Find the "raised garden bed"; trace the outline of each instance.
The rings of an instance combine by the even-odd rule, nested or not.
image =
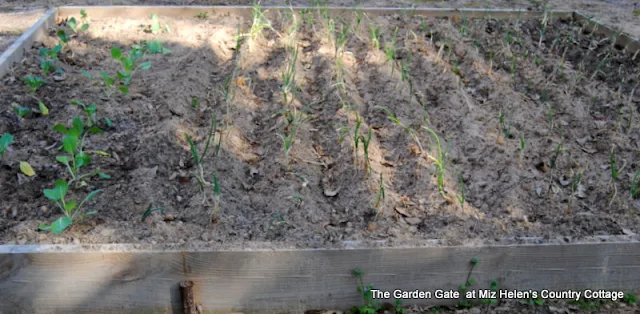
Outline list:
[[[80,16],[80,8],[54,9],[2,58],[0,134],[11,133],[15,139],[4,154],[0,176],[0,241],[10,245],[45,244],[142,243],[193,251],[195,261],[208,260],[246,253],[196,251],[215,248],[330,248],[415,245],[461,245],[638,240],[640,203],[636,194],[640,178],[638,112],[636,40],[568,12],[511,12],[484,10],[339,10],[320,7],[293,11],[281,8],[251,16],[251,8],[86,8],[87,16]],[[630,266],[636,242],[621,244],[600,244],[584,267],[585,277],[594,266],[608,269],[610,250],[623,253],[614,272],[604,271],[600,287],[634,289],[638,286],[609,276]],[[466,248],[398,250],[403,259],[418,259],[421,254],[448,254],[465,261],[475,254],[496,263],[521,248],[512,247],[476,249]],[[82,213],[65,220],[53,201],[62,195],[60,179],[68,183],[64,204],[92,196],[83,206],[98,213],[80,220]],[[142,272],[150,289],[162,282],[162,273],[122,262],[105,276]],[[590,252],[594,245],[525,247],[521,250],[556,250],[561,269],[572,267],[567,258],[576,252]],[[366,258],[340,261],[339,272],[384,258],[386,250],[349,252]],[[72,119],[78,117],[88,131],[90,123],[103,132],[77,136],[88,158],[78,153]],[[5,250],[9,273],[15,275],[23,258],[29,260],[34,251],[11,253],[11,246]],[[274,254],[273,264],[283,263],[286,254],[309,254],[304,261],[332,254],[330,250]],[[51,71],[43,73],[42,48],[53,49],[58,43],[63,47],[56,58],[49,58]],[[238,305],[238,293],[227,303],[210,303],[221,309],[235,307],[255,309],[257,303]],[[594,282],[569,280],[554,284],[560,288],[587,287]],[[275,298],[264,309],[290,308],[295,301]],[[509,282],[543,289],[553,272],[545,272],[539,282]],[[167,256],[158,269],[167,270],[180,253],[160,251]],[[98,251],[82,252],[79,259],[120,255]],[[96,106],[91,120],[74,101]],[[299,291],[315,283],[304,282],[277,289]],[[444,280],[431,286],[457,284],[450,268]],[[152,307],[164,302],[150,300],[130,306]],[[391,271],[400,265],[395,261],[373,272]],[[74,158],[86,164],[72,175]],[[153,260],[154,253],[142,251],[132,254]],[[417,288],[428,281],[424,278],[410,283]],[[22,79],[32,75],[33,91]],[[522,260],[504,262],[514,270]],[[242,263],[233,261],[231,269],[240,271]],[[134,60],[132,73],[122,66]],[[526,261],[543,261],[532,253]],[[410,269],[402,278],[410,278],[417,270]],[[311,297],[306,305],[319,306]],[[349,297],[334,304],[342,307]],[[346,278],[335,285],[343,289]],[[200,275],[185,272],[177,277]],[[466,274],[464,261],[458,271]],[[496,276],[485,272],[483,280]],[[92,265],[87,272],[102,268]]]

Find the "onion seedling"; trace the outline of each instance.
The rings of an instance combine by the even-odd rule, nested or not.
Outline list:
[[[293,101],[293,97],[290,97],[292,93],[296,90],[295,78],[296,70],[296,64],[298,56],[298,48],[296,47],[289,52],[289,61],[284,72],[282,72],[282,77],[283,85],[281,89],[283,96],[284,101],[284,105],[289,105]]]
[[[380,34],[380,28],[372,25],[370,27],[370,32],[371,42],[374,49],[376,50],[380,49],[380,40],[379,42]]]
[[[631,181],[630,188],[630,194],[632,199],[637,199],[640,195],[640,169],[638,169],[635,173]]]
[[[398,28],[396,27],[393,34],[390,42],[386,43],[384,50],[386,57],[386,61],[388,62],[392,62],[391,74],[394,74],[393,73],[395,66],[395,61],[397,53],[396,42],[397,38]]]
[[[521,134],[520,137],[520,144],[519,149],[520,147],[519,153],[520,151],[519,158],[519,162],[520,168],[522,168],[524,155],[524,152],[526,148],[526,143],[524,135]]]
[[[511,138],[510,137],[510,135],[511,123],[505,121],[505,116],[503,112],[501,110],[498,117],[499,119],[499,124],[500,128],[504,135],[505,139]]]
[[[571,214],[571,208],[573,200],[576,196],[580,187],[582,180],[583,176],[583,172],[581,171],[576,174],[572,175],[571,180],[571,194],[569,198],[568,204],[566,212],[566,216]]]
[[[292,110],[283,110],[275,114],[278,115],[282,115],[287,124],[284,128],[282,137],[285,156],[287,164],[289,160],[289,153],[293,145],[295,137],[298,127],[309,119],[309,116],[302,112],[298,112],[294,106]]]
[[[379,208],[381,201],[385,199],[385,188],[383,178],[383,173],[380,173],[379,188],[375,201],[375,205],[374,205],[376,209]]]
[[[603,59],[597,64],[596,68],[590,77],[590,80],[593,80],[599,71],[601,67],[602,67],[609,57],[610,55],[610,53],[607,53]]]
[[[4,133],[0,138],[0,158],[1,160],[4,156],[4,152],[5,153],[9,145],[14,141],[14,137],[10,134],[8,133]]]
[[[84,204],[88,201],[92,200],[101,190],[95,190],[86,195],[84,199],[78,204],[76,200],[69,201],[66,197],[70,185],[65,180],[57,180],[53,189],[45,189],[43,192],[46,198],[50,200],[61,210],[64,215],[49,225],[44,223],[39,226],[39,229],[43,231],[51,231],[55,234],[61,234],[66,229],[73,224],[81,221],[88,216],[97,214],[97,211],[86,211]]]
[[[371,168],[369,156],[369,147],[371,140],[372,134],[372,130],[373,129],[369,128],[367,133],[367,137],[362,136],[362,134],[359,138],[363,145],[364,161],[364,171],[367,176],[370,172]]]
[[[202,162],[208,156],[209,148],[211,147],[212,141],[215,145],[215,136],[218,123],[215,114],[213,112],[210,129],[207,136],[204,150],[200,153],[197,146],[189,134],[185,133],[186,139],[189,145],[193,161],[196,166],[196,172],[192,174],[198,182],[203,196],[203,204],[208,204],[207,193],[207,188],[211,187],[213,193],[214,207],[213,216],[210,216],[213,222],[217,217],[219,209],[220,191],[220,186],[215,171],[212,174],[212,182],[208,182],[205,178],[205,174]],[[222,143],[222,134],[220,134],[214,155],[215,158],[219,156]]]
[[[616,155],[615,154],[615,147],[612,147],[611,151],[609,155],[609,162],[611,181],[610,180],[611,185],[611,189],[613,190],[612,196],[609,205],[610,207],[617,195],[617,189],[616,182],[619,177],[620,173],[620,169],[618,168]]]
[[[258,37],[259,36],[263,36],[262,30],[269,29],[279,34],[272,26],[269,20],[265,16],[260,6],[260,2],[258,1],[253,3],[252,8],[253,20],[252,25],[248,34],[245,34],[250,37],[251,41],[249,45],[250,52],[252,50],[253,44]]]
[[[459,195],[455,196],[458,200],[461,207],[464,208],[464,204],[466,200],[465,195],[465,184],[463,176],[460,174],[458,174],[458,184],[460,191]]]
[[[401,122],[388,108],[380,106],[377,106],[374,108],[382,110],[387,114],[387,118],[394,123],[405,129],[414,140],[417,144],[420,150],[420,153],[423,153],[424,151],[417,135],[415,131]]]
[[[446,162],[446,158],[447,152],[442,149],[440,139],[436,133],[431,129],[427,127],[423,126],[422,128],[428,131],[432,135],[436,142],[436,157],[428,156],[436,165],[437,169],[436,168],[437,183],[440,194],[445,198],[444,191],[444,181]]]

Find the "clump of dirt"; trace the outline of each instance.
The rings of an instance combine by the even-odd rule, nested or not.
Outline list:
[[[343,22],[326,22],[318,15],[313,26],[303,22],[293,40],[287,36],[293,20],[287,14],[269,15],[274,30],[265,29],[261,35],[236,42],[237,33],[248,32],[251,23],[238,17],[213,14],[205,19],[160,19],[164,27],[158,34],[149,32],[150,20],[92,20],[89,31],[72,37],[58,64],[66,74],[51,74],[36,95],[50,107],[48,116],[33,114],[18,120],[11,105],[38,108],[21,77],[40,73],[39,47],[55,45],[57,26],[46,41],[35,45],[11,75],[2,79],[0,133],[12,133],[16,139],[2,161],[0,237],[4,243],[172,243],[201,246],[255,242],[291,243],[300,247],[330,247],[348,241],[385,241],[397,244],[437,238],[444,244],[489,243],[512,237],[579,238],[603,235],[633,235],[639,231],[638,203],[630,198],[630,177],[640,167],[637,163],[640,135],[634,119],[638,112],[636,89],[638,68],[634,56],[595,34],[585,33],[571,20],[549,22],[541,41],[541,21],[452,20],[393,15]],[[98,106],[98,117],[108,117],[114,125],[101,124],[106,133],[87,137],[84,149],[108,152],[108,156],[95,155],[89,169],[101,169],[111,179],[90,178],[86,187],[70,191],[74,198],[81,198],[95,188],[103,191],[86,205],[99,213],[86,219],[57,237],[37,230],[41,223],[54,221],[61,213],[41,193],[59,178],[69,178],[64,166],[56,162],[62,136],[51,129],[81,115],[80,109],[70,104],[73,99]],[[157,39],[172,53],[143,56],[142,62],[151,62],[150,70],[136,69],[127,94],[105,95],[99,72],[115,74],[120,65],[111,58],[111,47],[128,47]],[[208,179],[214,172],[220,183],[220,216],[211,222],[212,198],[201,193],[185,133],[204,148],[214,117],[217,123],[214,142],[221,138],[219,154],[212,154],[201,163]],[[282,74],[293,57],[292,42],[298,50],[292,104],[284,103]],[[446,153],[443,190],[438,188],[436,139],[426,128],[433,129]],[[19,161],[29,161],[37,175],[28,178],[20,173]],[[611,149],[621,173],[618,180],[610,180]],[[374,49],[370,37],[371,26],[380,28],[380,49]],[[349,34],[343,49],[336,49],[338,32],[346,28]],[[292,149],[285,155],[283,141],[294,132]],[[141,221],[143,214],[149,207],[163,208]],[[362,148],[368,138],[368,162]],[[335,25],[336,34],[328,33],[327,25]],[[98,79],[88,79],[83,71]]]

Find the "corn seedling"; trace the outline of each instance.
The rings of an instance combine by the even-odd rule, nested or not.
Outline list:
[[[370,36],[372,45],[375,50],[376,50],[380,49],[380,28],[372,25],[370,27]]]
[[[383,175],[384,174],[380,173],[379,188],[379,189],[375,199],[375,204],[374,206],[376,209],[379,208],[381,201],[385,199],[385,188],[383,179]]]
[[[84,141],[89,134],[102,134],[103,132],[100,128],[95,125],[85,125],[81,118],[77,117],[72,120],[72,127],[68,128],[60,124],[54,126],[53,130],[58,132],[64,135],[62,141],[62,149],[67,155],[56,156],[56,160],[62,164],[65,165],[71,177],[69,184],[76,182],[76,187],[80,187],[88,185],[82,179],[97,175],[101,178],[109,180],[110,176],[98,170],[83,174],[80,173],[81,168],[89,165],[92,160],[88,153],[84,151]],[[104,152],[100,151],[92,151],[100,155],[109,155]]]
[[[4,133],[0,138],[0,158],[1,160],[4,156],[4,154],[9,146],[14,140],[14,138],[11,134],[7,133]]]
[[[218,123],[215,113],[213,113],[211,121],[210,129],[206,137],[204,150],[201,153],[198,148],[198,143],[194,142],[189,134],[185,133],[185,136],[191,151],[192,159],[196,167],[196,170],[193,174],[199,184],[200,189],[203,196],[202,204],[208,204],[207,193],[208,188],[212,188],[214,203],[214,209],[213,214],[211,217],[212,221],[216,219],[219,211],[220,187],[215,171],[212,174],[212,182],[207,181],[202,163],[209,153],[212,143],[215,143],[215,136]],[[222,142],[222,134],[220,134],[216,147],[214,157],[219,156]]]
[[[511,134],[510,135],[511,123],[506,121],[505,120],[505,116],[503,112],[501,110],[498,117],[499,119],[499,125],[501,130],[503,134],[505,139],[509,139]]]
[[[631,181],[630,188],[630,194],[632,199],[636,199],[636,198],[640,197],[640,169],[638,169],[635,173]]]
[[[571,214],[571,210],[573,199],[577,196],[582,180],[583,176],[583,172],[581,171],[576,174],[572,175],[571,180],[571,194],[569,198],[568,204],[566,212],[566,216]]]
[[[289,61],[285,70],[282,74],[282,78],[283,84],[281,89],[283,96],[285,106],[289,105],[293,100],[292,94],[296,89],[295,79],[297,58],[298,58],[298,48],[296,47],[291,50],[288,58],[288,62]]]
[[[442,149],[440,139],[436,133],[431,129],[427,127],[423,126],[422,128],[429,132],[433,137],[436,142],[436,157],[428,156],[436,165],[437,169],[436,168],[437,183],[439,191],[442,196],[446,198],[444,194],[444,181],[446,162],[446,158],[447,152]]]
[[[397,54],[396,44],[398,28],[396,27],[393,34],[390,42],[386,43],[384,50],[386,57],[386,62],[391,62],[392,64],[391,73],[392,75],[395,67],[395,61]]]
[[[55,234],[61,234],[66,229],[73,224],[81,221],[88,216],[97,214],[97,211],[87,211],[84,207],[85,203],[93,199],[101,190],[95,190],[86,195],[84,199],[78,204],[76,200],[69,200],[67,197],[67,193],[69,189],[69,184],[63,180],[57,180],[53,189],[45,189],[43,192],[46,198],[50,200],[61,210],[64,215],[49,225],[44,223],[39,226],[39,229],[45,231],[51,231]]]
[[[387,114],[387,118],[392,122],[397,125],[405,129],[414,140],[418,146],[421,154],[422,153],[424,152],[423,148],[415,131],[401,122],[388,108],[380,106],[376,106],[375,108],[383,111]]]

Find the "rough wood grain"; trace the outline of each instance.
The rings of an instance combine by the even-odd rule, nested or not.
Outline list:
[[[207,311],[224,311],[265,312],[288,311],[295,313],[317,308],[344,309],[360,302],[351,272],[356,266],[365,272],[364,282],[382,290],[405,289],[433,290],[438,289],[456,289],[465,280],[471,257],[479,257],[480,263],[472,276],[480,287],[488,287],[492,279],[497,278],[504,289],[609,289],[640,290],[640,242],[624,243],[475,247],[386,248],[342,250],[225,251],[188,252],[172,251],[127,250],[122,252],[94,250],[54,253],[42,253],[32,249],[0,247],[0,307],[0,313],[72,313],[83,312],[102,313],[179,312],[182,306],[178,285],[182,280],[194,281],[194,295]],[[420,300],[407,303],[435,303],[443,300]]]
[[[593,32],[597,34],[603,35],[615,39],[617,45],[625,49],[631,53],[636,53],[640,48],[640,43],[637,38],[630,35],[619,30],[615,30],[607,26],[601,24],[597,21],[584,15],[583,13],[575,12],[574,15],[574,19],[581,23],[588,32]]]
[[[48,27],[51,27],[55,22],[55,18],[57,9],[51,9],[31,27],[24,33],[10,46],[0,55],[0,78],[4,77],[4,75],[10,72],[10,67],[16,62],[20,61],[24,54],[24,50],[30,48],[34,41],[36,41],[44,35]]]

